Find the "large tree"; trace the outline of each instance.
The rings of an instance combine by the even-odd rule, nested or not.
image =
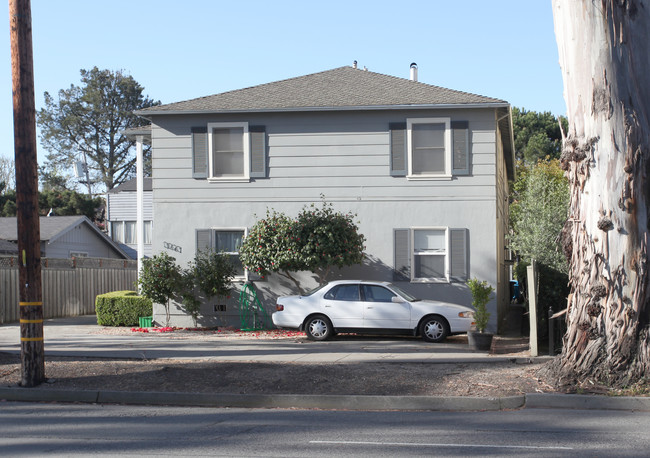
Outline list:
[[[647,255],[648,239],[648,209],[650,150],[650,3],[646,0],[553,0],[553,13],[570,128],[564,141],[562,161],[570,182],[570,208],[568,221],[564,228],[565,251],[570,258],[570,294],[566,318],[567,327],[562,354],[556,359],[553,369],[559,383],[575,383],[579,381],[601,381],[611,385],[632,383],[650,374],[649,296]]]
[[[81,70],[81,86],[71,85],[69,89],[60,90],[56,99],[45,91],[45,106],[37,113],[37,121],[40,128],[42,145],[48,150],[47,161],[42,171],[59,175],[61,170],[71,170],[75,162],[86,160],[91,182],[102,184],[109,190],[134,176],[135,172],[135,164],[134,141],[128,139],[123,133],[125,129],[144,125],[146,121],[132,113],[136,110],[146,108],[161,103],[143,96],[143,87],[131,76],[121,71],[101,70],[96,67],[90,70]]]
[[[14,160],[6,157],[0,157],[0,195],[10,190],[15,190],[15,165]]]
[[[562,117],[558,118],[550,112],[545,112],[541,113],[533,111],[528,111],[524,108],[519,108],[515,107],[512,110],[515,152],[517,160],[524,160],[527,164],[534,164],[539,160],[548,157],[552,159],[559,159],[562,145],[561,123],[566,127],[566,118]]]

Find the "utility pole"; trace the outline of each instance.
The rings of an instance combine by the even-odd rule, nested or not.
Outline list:
[[[14,137],[16,181],[17,227],[19,258],[19,291],[21,358],[21,385],[27,387],[37,386],[45,380],[44,359],[43,320],[40,248],[40,231],[38,209],[38,188],[35,111],[33,61],[31,13],[31,0],[9,0],[9,10],[14,120]]]

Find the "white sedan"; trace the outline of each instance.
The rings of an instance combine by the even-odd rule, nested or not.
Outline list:
[[[371,333],[387,333],[409,335],[419,335],[427,342],[442,342],[448,335],[466,333],[474,323],[474,310],[465,306],[437,301],[421,300],[414,297],[388,282],[355,281],[345,280],[331,282],[305,295],[299,296],[285,296],[278,298],[272,318],[274,324],[279,328],[303,329],[310,340],[325,340],[338,332]]]

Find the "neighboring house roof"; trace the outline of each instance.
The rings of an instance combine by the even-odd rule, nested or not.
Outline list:
[[[52,243],[76,227],[82,224],[86,225],[96,232],[99,237],[109,244],[119,253],[128,259],[129,257],[124,251],[85,216],[54,216],[50,217],[42,216],[39,217],[40,232],[40,238],[42,242],[48,242]],[[11,241],[17,241],[17,217],[0,217],[0,239]]]
[[[108,191],[108,193],[112,194],[122,192],[137,192],[137,179],[133,178]],[[152,179],[149,177],[143,177],[143,191],[152,191]]]
[[[0,254],[16,254],[18,251],[17,244],[9,241],[0,239]]]
[[[141,116],[167,114],[208,113],[252,111],[289,111],[320,110],[405,108],[439,106],[477,105],[508,106],[507,102],[502,100],[444,88],[410,80],[346,66],[312,74],[180,102],[151,107],[135,112]]]

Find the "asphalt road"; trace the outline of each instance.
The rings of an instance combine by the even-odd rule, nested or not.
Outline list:
[[[309,410],[253,409],[231,409],[72,404],[39,404],[4,402],[0,407],[0,456],[54,456],[97,455],[126,457],[159,456],[349,456],[560,456],[647,456],[650,440],[647,431],[650,424],[650,412],[542,409],[486,412],[366,412]]]

